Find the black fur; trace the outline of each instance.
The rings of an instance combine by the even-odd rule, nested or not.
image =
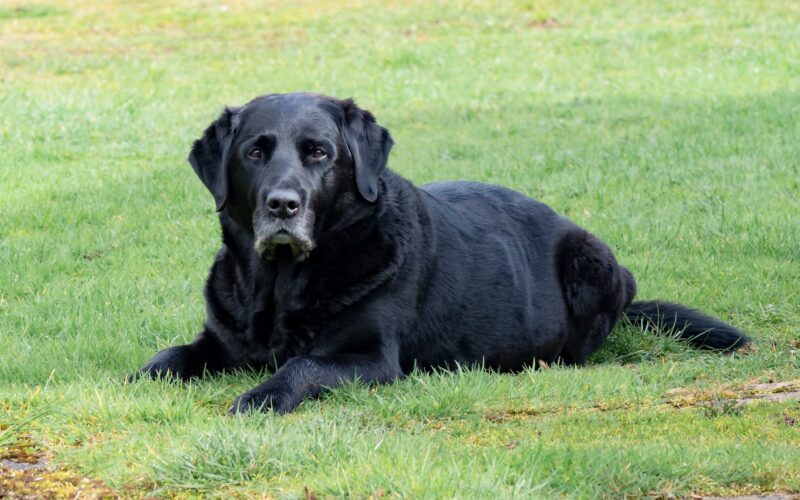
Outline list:
[[[153,376],[173,375],[183,379],[240,367],[267,367],[275,372],[267,381],[235,399],[231,412],[268,408],[284,414],[325,389],[355,378],[372,383],[387,383],[410,372],[415,366],[421,369],[480,363],[492,369],[515,371],[539,361],[580,364],[602,344],[620,317],[680,331],[694,345],[723,350],[738,348],[749,340],[731,326],[679,305],[658,302],[632,303],[637,288],[633,277],[604,243],[539,202],[500,186],[461,182],[435,183],[418,188],[385,167],[392,141],[389,133],[355,103],[312,94],[264,95],[237,109],[227,109],[193,146],[189,161],[216,201],[224,239],[206,284],[207,322],[192,344],[164,349],[137,373]],[[267,200],[277,190],[300,202],[288,209]]]
[[[748,338],[735,328],[717,319],[708,316],[698,311],[679,304],[655,301],[636,302],[626,309],[625,314],[629,321],[644,328],[655,328],[658,333],[675,333],[678,337],[686,340],[697,347],[723,351],[731,351],[743,346],[748,342]]]

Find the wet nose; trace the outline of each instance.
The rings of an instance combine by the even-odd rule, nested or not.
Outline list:
[[[276,189],[271,191],[267,197],[266,202],[269,214],[277,218],[288,219],[296,215],[300,209],[301,200],[298,192],[291,189]]]

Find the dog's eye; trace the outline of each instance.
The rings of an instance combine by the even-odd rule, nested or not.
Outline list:
[[[262,152],[260,148],[253,148],[247,153],[249,158],[256,160],[262,158]]]
[[[314,147],[311,151],[311,155],[312,159],[316,160],[320,160],[326,158],[327,154],[323,148],[319,147]]]

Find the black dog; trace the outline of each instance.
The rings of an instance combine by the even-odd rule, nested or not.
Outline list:
[[[539,202],[503,187],[465,182],[444,182],[418,188],[385,167],[393,141],[370,113],[345,100],[310,94],[260,96],[241,108],[227,108],[194,144],[188,161],[215,198],[224,240],[206,284],[207,322],[192,343],[161,350],[138,374],[187,378],[239,367],[269,367],[275,375],[235,400],[230,410],[234,413],[254,409],[290,412],[303,400],[350,379],[383,384],[409,373],[415,366],[421,369],[479,363],[496,370],[517,370],[540,361],[580,364],[602,344],[621,315],[662,329],[672,329],[697,346],[729,351],[747,343],[749,339],[731,326],[680,305],[658,302],[632,302],[636,289],[634,278],[604,243]]]

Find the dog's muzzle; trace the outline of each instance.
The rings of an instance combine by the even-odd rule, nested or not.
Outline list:
[[[303,234],[299,235],[282,229],[276,230],[278,231],[260,235],[256,233],[255,249],[261,256],[267,260],[273,260],[277,258],[282,247],[288,249],[291,253],[293,259],[297,262],[305,261],[314,247],[313,241]]]
[[[264,203],[257,206],[253,218],[253,224],[255,240],[254,248],[265,260],[273,260],[279,257],[282,252],[282,248],[290,251],[293,259],[297,262],[303,262],[315,246],[312,235],[314,217],[312,212],[302,207],[299,195],[294,190],[276,189],[267,196]]]

